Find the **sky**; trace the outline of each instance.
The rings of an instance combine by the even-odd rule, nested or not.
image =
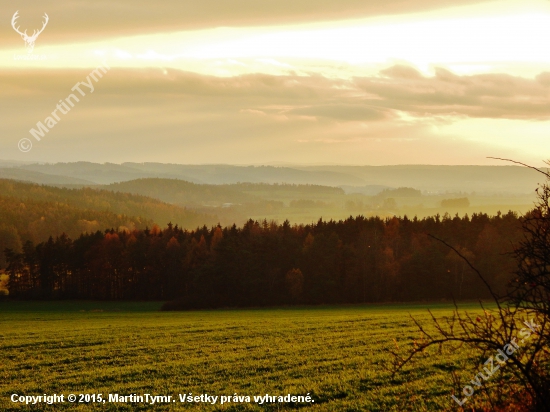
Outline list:
[[[311,164],[374,165],[405,164],[503,164],[487,157],[503,157],[540,166],[550,155],[550,0],[473,1],[463,0],[340,0],[265,0],[141,1],[0,1],[0,159],[48,162],[154,162],[200,164]],[[41,29],[31,53],[18,32],[30,35]]]

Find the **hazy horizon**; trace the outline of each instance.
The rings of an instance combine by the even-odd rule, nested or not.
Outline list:
[[[244,163],[218,162],[210,163],[206,162],[202,163],[191,163],[152,161],[95,161],[85,160],[63,161],[33,160],[0,159],[0,165],[11,163],[19,165],[40,164],[49,164],[51,165],[65,163],[91,163],[104,165],[109,164],[122,165],[126,163],[135,163],[142,164],[153,163],[169,165],[194,166],[216,166],[255,167],[267,166],[274,167],[329,167],[333,166],[352,167],[383,167],[406,166],[496,166],[519,166],[511,162],[513,159],[506,159],[501,161],[501,163],[485,164],[469,164],[465,163],[461,164],[425,163],[365,164],[358,163],[356,164],[348,164],[324,162],[309,163],[301,162],[292,162],[278,161],[255,163]],[[529,164],[527,165],[539,168],[548,168],[550,166],[542,161],[536,164]]]

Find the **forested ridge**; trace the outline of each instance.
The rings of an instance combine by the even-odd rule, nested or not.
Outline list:
[[[283,223],[249,221],[241,227],[204,227],[190,231],[171,225],[163,229],[156,226],[143,230],[109,230],[82,235],[73,240],[64,235],[35,245],[26,241],[22,253],[6,250],[10,298],[136,300],[165,300],[167,309],[296,304],[323,304],[483,298],[488,296],[488,292],[475,273],[448,247],[428,236],[430,234],[446,241],[471,260],[496,290],[503,290],[512,277],[516,262],[506,254],[522,236],[521,218],[511,212],[503,215],[474,214],[470,217],[437,216],[423,219],[351,217],[342,221],[319,221],[315,224],[291,226],[287,221]]]
[[[278,198],[282,195],[292,195],[300,197],[307,197],[324,195],[341,196],[345,194],[343,189],[335,187],[304,184],[282,184],[248,183],[226,184],[217,185],[192,183],[184,180],[160,178],[143,178],[135,180],[122,182],[102,186],[102,189],[120,192],[133,193],[159,199],[166,202],[183,205],[194,204],[202,204],[207,202],[232,203],[247,203],[256,202],[274,197]]]
[[[57,202],[46,202],[27,199],[23,201],[19,199],[0,196],[0,251],[8,248],[18,251],[22,251],[22,245],[27,241],[38,243],[46,240],[51,236],[59,236],[64,233],[75,238],[84,232],[93,233],[105,227],[123,229],[131,228],[140,229],[152,226],[153,221],[149,219],[128,216],[107,211],[84,209]],[[3,252],[0,256],[0,269],[6,268]]]
[[[112,228],[124,230],[143,229],[156,223],[174,221],[185,227],[192,228],[206,223],[215,224],[218,219],[214,216],[197,213],[178,206],[165,203],[159,200],[137,195],[89,188],[71,189],[26,183],[0,178],[0,250],[9,247],[17,251],[24,242],[30,240],[36,243],[47,240],[49,236],[59,236],[64,233],[74,238],[85,232],[91,233],[108,228]],[[0,269],[3,268],[3,255],[0,259]]]

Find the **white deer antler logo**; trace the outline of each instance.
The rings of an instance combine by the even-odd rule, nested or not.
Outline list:
[[[43,26],[40,30],[34,30],[33,34],[30,36],[27,35],[27,30],[23,33],[19,31],[19,27],[16,27],[16,21],[19,17],[18,12],[17,10],[13,17],[11,22],[13,28],[17,33],[21,35],[22,39],[25,41],[27,50],[29,54],[33,52],[36,40],[42,32],[48,23],[49,19],[48,15],[45,13],[44,17],[45,19]]]

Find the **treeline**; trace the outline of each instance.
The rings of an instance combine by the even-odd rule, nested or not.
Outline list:
[[[405,187],[401,187],[396,189],[385,189],[373,198],[381,198],[383,199],[395,197],[422,197],[422,191],[412,188]]]
[[[463,260],[447,247],[427,234],[443,239],[471,260],[495,289],[505,289],[516,263],[505,254],[522,235],[520,218],[511,212],[491,217],[485,214],[460,217],[438,216],[423,219],[393,218],[389,219],[356,217],[341,221],[322,221],[309,225],[296,225],[249,221],[242,227],[203,227],[193,231],[186,231],[170,224],[164,229],[155,226],[151,229],[127,231],[113,230],[82,235],[73,240],[64,235],[36,245],[26,241],[20,253],[6,249],[9,297],[27,299],[166,300],[168,309],[297,304],[322,304],[480,298],[488,297],[488,293],[483,284]]]

